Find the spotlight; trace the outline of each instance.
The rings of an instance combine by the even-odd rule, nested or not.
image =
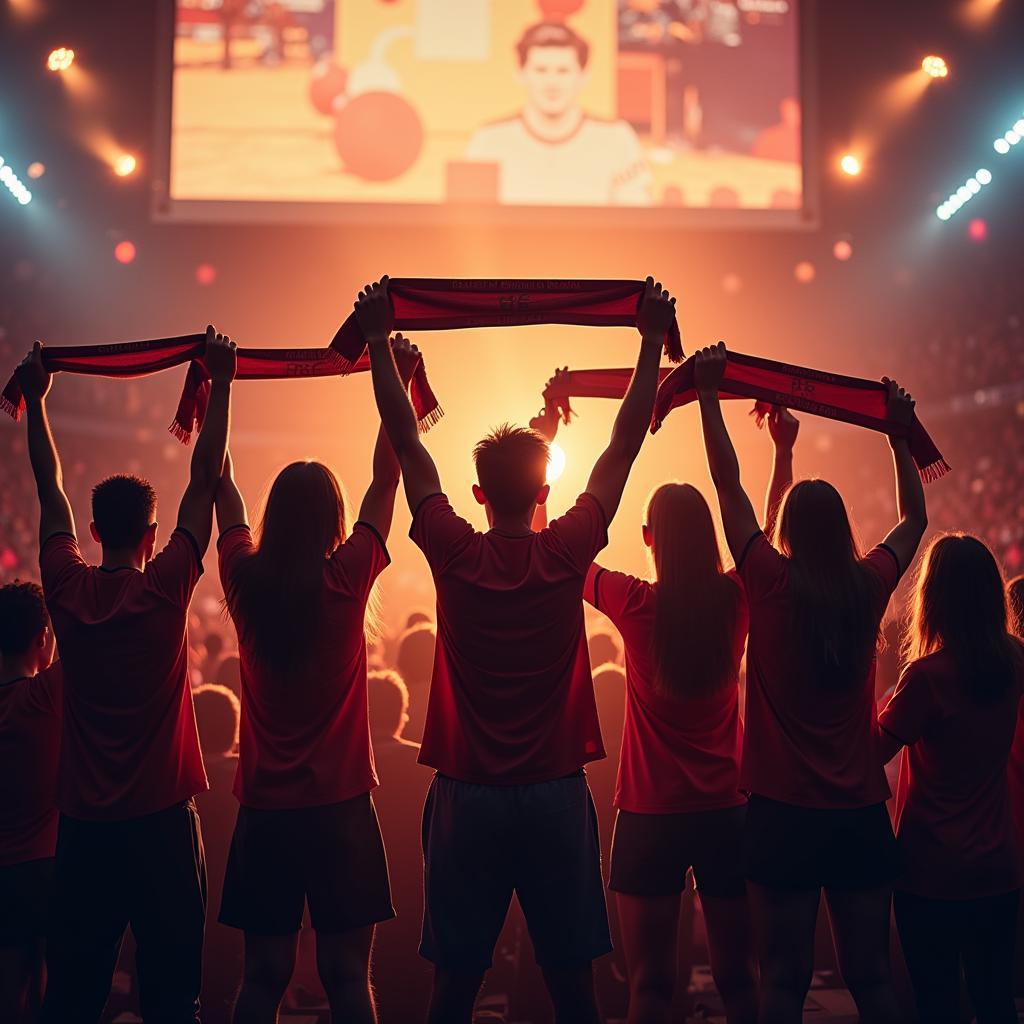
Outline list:
[[[986,221],[980,218],[976,218],[970,221],[968,228],[968,235],[971,240],[978,243],[985,241],[988,235],[988,226]]]
[[[968,178],[963,185],[959,186],[945,201],[936,208],[936,216],[943,221],[947,221],[973,198],[984,190],[993,180],[993,174],[986,168],[979,168],[974,175]]]
[[[549,447],[549,456],[546,477],[546,482],[550,484],[558,480],[565,470],[566,464],[566,455],[563,449],[556,443],[552,442]]]
[[[1013,129],[1018,135],[1024,136],[1024,118],[1021,118],[1014,124]]]
[[[47,67],[51,72],[61,73],[67,71],[74,64],[75,52],[72,48],[60,47],[51,51],[47,58]]]
[[[128,264],[134,261],[137,251],[135,245],[130,241],[126,240],[122,240],[114,247],[114,256],[117,261],[122,264]]]
[[[975,177],[982,186],[990,184],[992,180],[992,176],[991,172],[984,168],[982,168],[977,171]]]
[[[796,280],[801,284],[808,284],[812,282],[816,275],[816,270],[814,264],[808,261],[801,261],[794,267],[794,275]]]
[[[949,77],[949,69],[947,63],[942,57],[934,55],[928,55],[922,61],[921,68],[928,76],[936,79]]]
[[[998,154],[1005,155],[1010,152],[1011,148],[1019,144],[1024,138],[1024,118],[1019,118],[1015,122],[1003,135],[995,139],[993,143],[993,147]]]
[[[197,283],[203,286],[207,286],[211,285],[215,282],[217,275],[217,269],[213,264],[207,263],[202,263],[196,267],[195,276]]]
[[[852,177],[857,176],[862,172],[862,165],[860,159],[855,155],[851,153],[844,154],[840,161],[840,167],[844,174]]]
[[[1021,140],[1021,136],[1015,130],[1011,129],[1004,134],[1003,139],[1011,146],[1016,146]]]
[[[46,168],[44,164],[38,161],[37,161],[30,164],[27,169],[28,176],[33,179],[40,179],[45,173]]]
[[[32,199],[32,194],[16,174],[11,166],[0,156],[0,181],[15,200],[22,205],[28,205]]]
[[[1009,154],[1010,148],[1010,144],[1003,138],[1001,137],[995,140],[993,144],[995,151],[1001,155]]]
[[[851,242],[845,239],[841,239],[836,241],[833,247],[833,255],[835,259],[841,262],[845,262],[851,259],[853,254],[853,248]]]
[[[120,177],[127,177],[133,174],[137,167],[137,160],[135,156],[129,153],[122,153],[115,158],[113,165],[113,169],[116,175]]]

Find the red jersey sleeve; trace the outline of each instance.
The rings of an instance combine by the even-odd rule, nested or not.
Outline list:
[[[178,527],[173,532],[166,546],[146,565],[144,573],[147,586],[179,608],[186,609],[203,570],[203,566],[198,545],[192,534],[182,527]]]
[[[63,701],[63,675],[60,662],[57,661],[27,682],[29,699],[34,709],[44,714],[53,715],[61,713]]]
[[[618,627],[624,616],[639,582],[636,578],[623,573],[605,569],[594,562],[589,569],[584,590],[584,599],[594,607],[603,613]]]
[[[384,542],[378,531],[369,523],[358,521],[354,525],[351,535],[337,550],[330,561],[331,568],[338,583],[355,597],[363,601],[367,600],[376,579],[390,563],[390,557]]]
[[[911,746],[919,740],[940,713],[940,707],[928,678],[928,673],[920,662],[914,662],[905,670],[892,697],[878,717],[879,727],[906,745]]]
[[[224,594],[228,595],[232,587],[236,570],[239,564],[255,550],[250,527],[245,524],[239,524],[224,531],[218,539],[217,544],[219,573]]]
[[[787,561],[771,544],[761,531],[751,537],[742,553],[737,566],[737,572],[749,599],[756,600],[769,594],[785,576]]]
[[[597,555],[607,544],[607,523],[604,511],[599,502],[593,495],[585,492],[579,496],[575,505],[564,515],[552,521],[544,532],[553,539],[565,558],[581,575],[585,575]]]
[[[424,499],[415,510],[409,536],[423,552],[434,575],[442,573],[449,563],[470,543],[476,532],[470,524],[455,513],[445,494],[435,494]]]
[[[885,544],[880,544],[867,553],[863,561],[878,577],[881,587],[884,604],[887,604],[901,577],[902,571],[895,552]]]
[[[76,537],[69,533],[62,532],[53,534],[44,542],[40,552],[40,566],[41,580],[47,602],[58,603],[62,591],[82,573],[87,571],[88,567],[81,554]]]

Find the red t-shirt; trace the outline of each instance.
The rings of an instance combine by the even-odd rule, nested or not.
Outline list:
[[[173,532],[166,546],[140,571],[130,568],[107,570],[85,564],[74,536],[62,532],[47,539],[40,553],[41,578],[64,671],[64,715],[58,803],[62,812],[74,818],[98,820],[128,819],[156,812],[190,798],[207,788],[188,677],[187,608],[203,568],[196,542],[190,533],[180,528]]]
[[[604,755],[584,631],[582,596],[586,573],[595,556],[607,544],[606,518],[597,498],[583,493],[573,508],[540,532],[513,536],[496,530],[480,533],[455,513],[443,493],[425,498],[414,514],[410,537],[423,550],[433,574],[437,595],[437,642],[420,761],[455,779],[482,784],[526,784],[559,778]]]
[[[0,867],[54,856],[58,826],[57,783],[61,738],[62,696],[62,675],[59,662],[33,677],[17,679],[0,686]]]
[[[657,585],[623,573],[606,570],[595,564],[588,574],[584,598],[606,615],[618,629],[624,642],[627,684],[624,727],[614,803],[620,809],[634,813],[663,814],[714,810],[741,805],[746,800],[739,790],[739,771],[743,732],[739,714],[738,675],[709,696],[676,698],[662,693],[655,686],[657,671],[652,649]],[[745,600],[740,603],[734,633],[734,651],[738,668],[747,634],[747,612]],[[736,574],[730,573],[741,593],[743,588]]]
[[[1011,807],[1014,819],[1019,850],[1024,854],[1024,700],[1018,708],[1017,724],[1014,742],[1010,754],[1008,765],[1008,777]]]
[[[942,650],[908,665],[889,703],[879,717],[879,727],[906,745],[902,751],[896,798],[896,833],[907,862],[905,874],[896,887],[923,896],[941,899],[971,899],[1000,894],[1021,887],[1024,876],[1014,832],[1006,767],[1013,743],[1024,676],[1024,669],[1008,692],[994,703],[979,705],[970,699],[958,677],[952,657]]]
[[[371,525],[357,521],[348,539],[324,563],[324,604],[320,630],[304,678],[281,682],[254,659],[251,636],[235,598],[234,579],[239,565],[256,551],[248,526],[227,529],[218,542],[221,579],[239,638],[242,694],[238,770],[233,791],[242,805],[262,809],[292,809],[340,802],[366,792],[377,785],[369,737],[364,618],[373,583],[390,559],[379,533]]]
[[[890,794],[877,745],[877,715],[874,694],[874,661],[862,684],[840,690],[825,679],[809,678],[799,651],[792,650],[792,601],[789,591],[789,560],[776,551],[761,532],[752,537],[738,567],[750,607],[750,627],[747,654],[747,687],[741,787],[748,792],[793,805],[825,809],[857,808],[885,802]],[[873,613],[879,625],[901,572],[892,550],[880,544],[863,559],[877,580]]]

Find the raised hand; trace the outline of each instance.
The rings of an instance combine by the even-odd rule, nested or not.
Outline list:
[[[559,416],[557,409],[552,406],[545,406],[529,422],[529,427],[545,438],[548,442],[552,442],[557,435]]]
[[[417,346],[400,333],[396,333],[392,339],[392,349],[398,370],[403,383],[407,386],[421,358],[421,353]]]
[[[357,322],[367,343],[385,341],[389,338],[394,327],[394,315],[389,294],[389,279],[386,274],[380,281],[368,284],[359,292],[354,308]]]
[[[647,276],[637,315],[637,327],[643,337],[662,340],[668,332],[675,318],[675,299],[663,288],[660,282],[656,283],[652,277]]]
[[[694,374],[694,384],[698,393],[704,393],[717,392],[725,371],[727,360],[727,350],[724,342],[720,342],[716,345],[700,349],[695,353]]]
[[[767,422],[769,433],[777,449],[790,451],[794,448],[800,428],[800,422],[789,410],[781,406],[773,406],[767,418]]]
[[[234,379],[237,366],[237,345],[228,336],[218,333],[213,325],[208,325],[206,331],[206,347],[203,361],[212,383],[229,383]]]
[[[888,390],[887,403],[887,418],[893,422],[906,426],[910,425],[914,417],[915,402],[910,394],[891,379],[883,377],[882,382],[887,385]]]
[[[42,343],[36,340],[32,349],[24,358],[17,368],[15,375],[23,396],[28,401],[41,401],[49,392],[52,382],[52,375],[45,368],[42,357]]]

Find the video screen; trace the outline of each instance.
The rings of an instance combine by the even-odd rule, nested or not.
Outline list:
[[[682,210],[799,211],[804,205],[798,0],[176,0],[167,197],[171,211],[177,202],[320,204],[368,207],[676,208]]]

